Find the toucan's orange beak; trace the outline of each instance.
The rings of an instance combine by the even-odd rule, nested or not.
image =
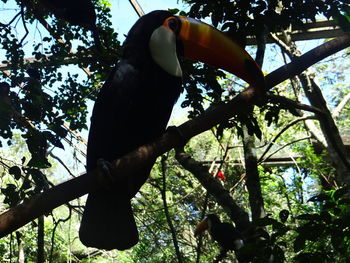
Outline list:
[[[206,218],[198,224],[195,230],[194,235],[196,236],[200,234],[206,230],[207,230],[209,226],[208,223],[208,219]]]
[[[263,73],[252,57],[235,41],[224,33],[209,25],[195,19],[179,16],[178,18],[181,22],[181,26],[177,36],[183,42],[184,57],[193,60],[202,62],[218,68],[223,69],[237,76],[245,81],[262,93],[265,87]]]

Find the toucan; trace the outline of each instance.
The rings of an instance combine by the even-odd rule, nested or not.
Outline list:
[[[208,214],[203,221],[200,222],[197,226],[194,233],[196,236],[207,230],[212,238],[214,240],[218,243],[221,248],[221,251],[217,259],[219,262],[218,258],[222,259],[226,254],[229,250],[235,251],[237,257],[241,262],[241,256],[238,251],[244,244],[242,235],[240,233],[231,223],[221,222],[218,216],[214,214]]]
[[[142,16],[134,25],[129,32],[123,45],[123,53],[121,58],[114,68],[101,89],[95,103],[93,110],[88,140],[87,157],[87,172],[95,169],[100,159],[111,161],[120,157],[153,140],[165,132],[172,109],[182,90],[181,80],[182,70],[179,60],[179,56],[206,63],[226,70],[236,75],[255,87],[263,87],[263,74],[252,58],[233,40],[213,27],[194,19],[181,16],[175,16],[171,12],[157,10]],[[80,238],[84,245],[101,249],[117,249],[122,250],[130,248],[138,242],[139,237],[130,201],[147,179],[153,163],[139,170],[135,176],[127,176],[114,183],[111,190],[97,190],[89,193],[83,215],[79,232]]]

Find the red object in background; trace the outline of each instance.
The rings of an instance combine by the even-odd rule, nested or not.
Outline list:
[[[218,172],[216,177],[222,180],[225,180],[226,178],[223,172],[221,171]]]
[[[222,171],[220,171],[216,174],[216,178],[220,179],[221,180],[225,180],[226,178],[226,177]],[[214,174],[214,172],[211,173]]]

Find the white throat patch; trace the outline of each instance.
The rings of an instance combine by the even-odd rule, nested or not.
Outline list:
[[[155,30],[152,34],[149,43],[150,52],[153,59],[163,70],[174,76],[178,77],[182,77],[182,71],[177,57],[176,50],[176,37],[174,32],[164,26],[161,26]]]

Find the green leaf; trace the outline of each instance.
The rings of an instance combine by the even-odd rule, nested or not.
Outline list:
[[[179,10],[180,9],[175,8],[171,8],[173,9],[169,8],[168,11],[172,13],[174,15],[178,14]]]
[[[326,223],[331,223],[332,219],[332,218],[329,212],[327,211],[322,211],[320,214],[320,219],[324,221]]]
[[[331,200],[331,197],[329,195],[325,194],[323,194],[323,193],[312,197],[307,201],[309,202],[318,202]]]
[[[296,219],[303,220],[315,221],[316,219],[316,221],[320,219],[320,216],[317,214],[304,214],[297,216]]]
[[[338,200],[344,197],[348,194],[349,194],[349,187],[346,187],[338,189],[334,192],[333,198],[336,200]]]
[[[272,253],[274,257],[274,262],[279,263],[277,262],[281,262],[281,263],[285,261],[285,259],[284,252],[282,248],[276,245],[276,246],[273,247]]]
[[[306,242],[305,238],[304,238],[301,236],[297,236],[297,237],[294,241],[294,252],[296,253],[302,250],[305,246],[305,242]]]
[[[21,177],[21,169],[17,166],[13,166],[9,168],[9,173],[14,176],[16,180],[19,180]]]
[[[333,17],[337,24],[341,27],[343,31],[348,32],[350,32],[350,16],[346,15],[343,15],[339,13],[337,15],[336,13]]]
[[[282,223],[286,222],[289,216],[289,211],[285,209],[281,211],[280,210],[279,217]]]
[[[255,220],[253,223],[254,225],[259,226],[263,226],[272,225],[279,222],[275,220],[275,219],[267,217],[263,217],[265,218],[260,218]]]
[[[19,194],[16,189],[18,188],[13,184],[7,184],[7,186],[6,188],[2,188],[1,191],[5,196],[4,203],[8,204],[10,207],[15,205],[19,203],[20,199]]]

